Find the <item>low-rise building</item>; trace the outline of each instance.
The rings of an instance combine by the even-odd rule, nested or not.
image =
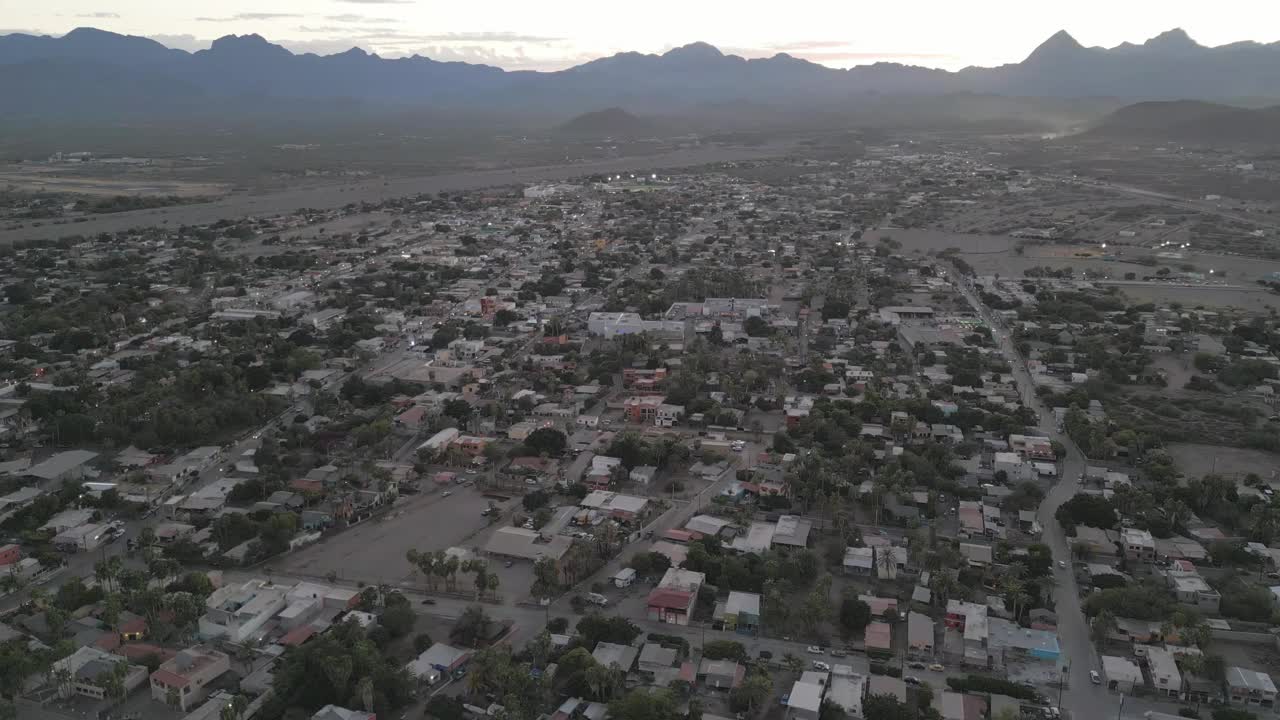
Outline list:
[[[1246,706],[1256,706],[1268,708],[1274,708],[1277,689],[1271,677],[1266,673],[1237,666],[1227,668],[1226,679],[1230,703]]]
[[[1124,528],[1121,534],[1121,544],[1126,558],[1133,561],[1144,562],[1155,562],[1155,540],[1149,531],[1133,528]]]
[[[1115,691],[1128,694],[1132,694],[1134,687],[1143,685],[1143,676],[1139,667],[1129,659],[1116,656],[1105,655],[1101,656],[1103,674],[1108,688]]]
[[[149,677],[153,698],[185,712],[202,701],[208,694],[209,684],[231,668],[229,655],[207,646],[197,646],[183,650],[163,664]]]
[[[1153,646],[1146,649],[1146,660],[1151,679],[1152,686],[1157,694],[1180,700],[1184,693],[1182,677],[1173,653],[1163,647]]]
[[[272,617],[286,607],[288,589],[260,579],[253,579],[242,584],[225,586],[214,591],[206,600],[207,612],[199,619],[199,632],[202,637],[208,639],[226,638],[229,642],[238,643],[254,637]]]

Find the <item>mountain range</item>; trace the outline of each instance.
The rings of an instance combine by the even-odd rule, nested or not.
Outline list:
[[[1109,49],[1083,46],[1064,31],[1053,35],[1021,62],[990,68],[971,67],[955,72],[890,63],[835,69],[784,54],[754,60],[726,54],[706,43],[694,43],[659,54],[621,53],[555,72],[507,71],[490,66],[415,57],[387,59],[356,49],[333,55],[296,54],[257,35],[227,36],[196,53],[170,49],[151,39],[81,27],[61,37],[14,34],[0,36],[0,97],[6,98],[0,120],[97,119],[264,112],[285,107],[429,108],[439,111],[521,114],[562,119],[606,107],[624,107],[650,115],[739,102],[792,109],[841,110],[880,96],[934,96],[960,93],[1040,98],[1108,97],[1126,101],[1191,99],[1219,101],[1280,98],[1280,45],[1245,42],[1216,47],[1200,46],[1181,30],[1171,30],[1140,44],[1125,44]]]

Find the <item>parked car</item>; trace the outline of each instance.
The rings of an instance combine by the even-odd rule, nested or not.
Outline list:
[[[842,650],[838,649],[832,649],[829,653],[831,657],[836,658],[843,658],[847,656],[847,653]]]
[[[598,593],[589,593],[586,597],[587,601],[598,606],[603,607],[608,604],[608,599],[604,596]]]
[[[768,660],[772,659],[773,655],[771,651],[765,650],[761,650],[759,653],[759,658],[764,660]]]
[[[917,686],[923,684],[919,677],[912,676],[906,676],[902,678],[905,684]]]
[[[935,672],[944,672],[945,668],[942,664],[938,663],[933,664],[929,665],[928,670]]]
[[[1093,684],[1101,685],[1101,678],[1099,673],[1095,670],[1090,670],[1089,674],[1090,680]]]
[[[1061,568],[1065,569],[1067,566],[1065,561],[1058,561],[1058,567]]]
[[[915,670],[922,670],[926,669],[926,664],[922,662],[917,661],[908,663],[908,667]]]
[[[829,664],[821,661],[813,661],[811,668],[815,671],[822,672],[830,672],[831,668]]]
[[[441,496],[442,498],[446,498],[451,496],[453,494],[452,491],[444,491]]]
[[[824,647],[819,646],[815,646],[811,645],[806,648],[806,651],[811,654],[821,655],[825,653]]]

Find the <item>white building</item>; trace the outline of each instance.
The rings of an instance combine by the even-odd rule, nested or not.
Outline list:
[[[206,600],[207,612],[199,619],[199,634],[205,639],[226,638],[229,642],[237,643],[254,637],[268,621],[288,605],[288,588],[277,586],[261,579],[254,579],[237,586],[225,586],[214,591]]]

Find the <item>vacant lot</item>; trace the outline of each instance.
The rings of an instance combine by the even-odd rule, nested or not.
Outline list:
[[[369,521],[278,561],[281,572],[312,576],[324,576],[333,571],[344,579],[397,584],[411,573],[405,557],[408,550],[435,551],[455,546],[470,547],[481,542],[477,534],[490,524],[481,514],[488,501],[474,488],[454,487],[452,497],[445,498],[438,494],[412,496],[404,501],[381,520]]]
[[[1256,473],[1265,480],[1272,478],[1280,464],[1280,456],[1269,452],[1220,446],[1188,443],[1170,443],[1166,448],[1175,461],[1179,470],[1187,477],[1198,477],[1207,474],[1216,473],[1224,476],[1240,478],[1249,473]]]

